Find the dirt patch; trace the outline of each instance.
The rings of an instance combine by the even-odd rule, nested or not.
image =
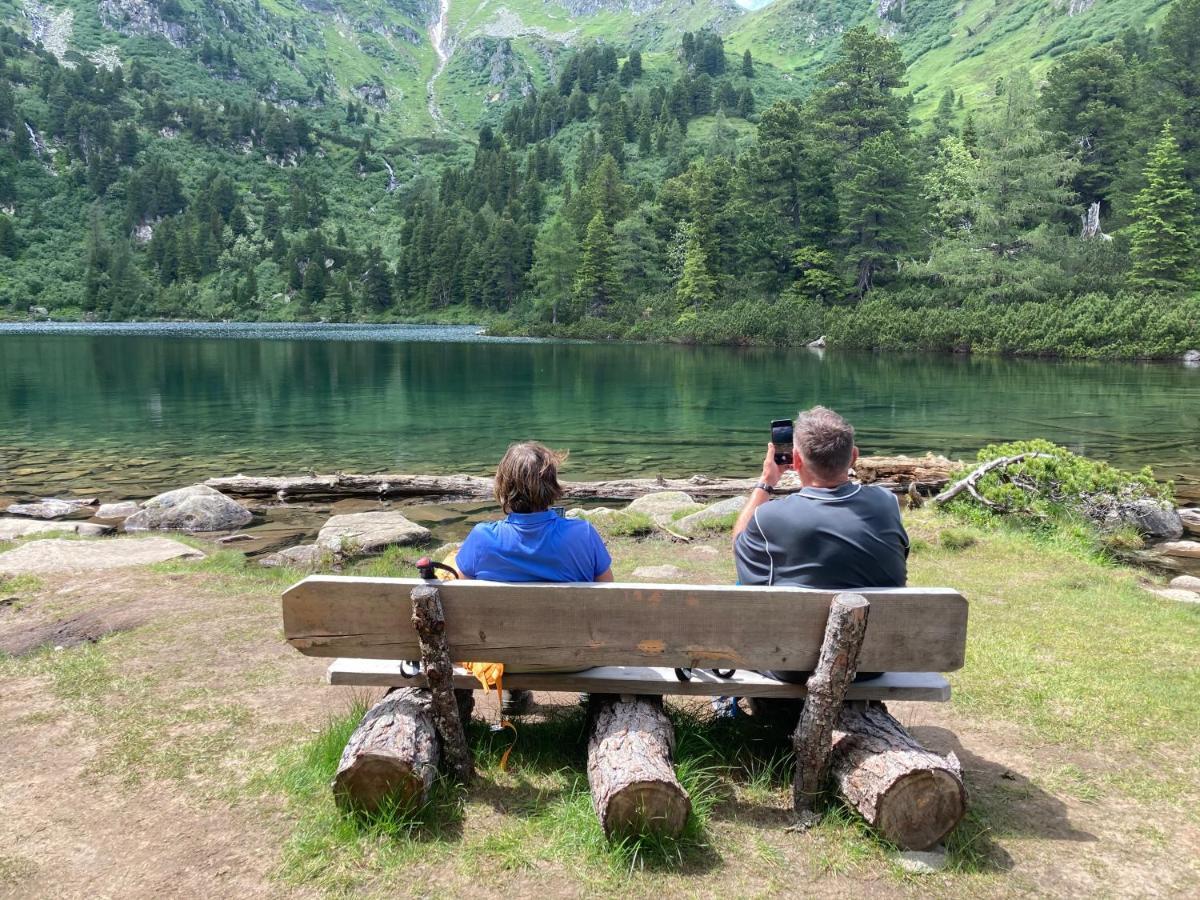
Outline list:
[[[94,643],[107,636],[136,628],[151,620],[150,610],[127,607],[115,609],[88,611],[61,621],[44,624],[25,626],[0,635],[0,652],[19,657],[46,647],[58,649],[69,649],[85,643]]]

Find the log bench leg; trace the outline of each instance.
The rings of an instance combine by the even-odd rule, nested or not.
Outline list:
[[[923,850],[930,848],[946,837],[961,820],[966,810],[967,798],[959,762],[953,753],[944,758],[923,748],[881,704],[857,705],[843,709],[832,739],[832,774],[840,794],[884,837],[904,849]]]
[[[442,742],[443,759],[449,771],[456,780],[463,783],[470,782],[474,775],[473,759],[467,742],[453,683],[453,665],[444,632],[445,626],[444,611],[438,588],[430,583],[413,588],[411,595],[413,624],[418,634],[423,666],[431,696],[432,717]]]
[[[377,811],[389,801],[395,803],[398,810],[412,811],[423,805],[436,775],[439,744],[431,713],[429,692],[418,688],[392,689],[367,712],[345,746],[332,786],[335,800],[342,810]]]
[[[588,746],[588,774],[593,804],[605,833],[609,838],[650,833],[673,837],[681,834],[691,810],[691,799],[676,777],[672,761],[675,743],[673,728],[663,709],[661,697],[619,695],[593,695],[590,704],[591,725]]]

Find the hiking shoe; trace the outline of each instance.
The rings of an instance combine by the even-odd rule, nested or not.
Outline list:
[[[737,718],[740,713],[737,697],[714,696],[711,701],[711,705],[714,712],[714,717],[720,719],[730,719]]]
[[[530,712],[534,705],[531,691],[525,690],[505,690],[502,697],[501,708],[501,714],[505,717],[519,716]]]

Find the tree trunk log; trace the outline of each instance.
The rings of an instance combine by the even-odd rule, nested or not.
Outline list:
[[[432,699],[431,706],[433,720],[442,742],[443,758],[451,774],[460,782],[469,782],[474,776],[473,760],[467,744],[459,705],[453,685],[453,665],[444,633],[444,612],[438,588],[427,583],[414,588],[411,593],[413,624],[418,634],[423,666]]]
[[[438,752],[438,740],[431,713],[429,692],[423,689],[404,688],[391,691],[367,712],[347,743],[331,786],[338,806],[346,810],[378,811],[389,800],[402,810],[416,810],[424,803],[436,775]]]
[[[967,799],[959,762],[953,753],[943,757],[925,750],[881,704],[863,708],[845,708],[833,736],[832,774],[842,796],[885,838],[905,849],[924,850],[934,846],[953,830],[965,814]]]
[[[588,747],[588,774],[593,804],[605,833],[610,838],[651,833],[674,837],[682,832],[691,810],[691,799],[676,777],[672,761],[674,746],[673,727],[663,710],[661,698],[624,695],[593,695],[590,702],[592,722]]]
[[[230,496],[249,497],[274,497],[280,500],[310,500],[360,496],[401,498],[436,497],[451,499],[489,499],[493,497],[493,482],[491,478],[459,474],[444,476],[400,474],[359,475],[338,473],[330,475],[279,477],[235,476],[209,479],[206,484]],[[629,500],[658,491],[685,491],[699,501],[748,493],[753,487],[755,479],[724,478],[695,475],[688,478],[639,478],[584,482],[563,482],[564,498],[575,501],[590,500]],[[922,493],[932,494],[945,486],[958,465],[943,457],[863,457],[856,463],[855,474],[861,482],[880,484],[898,492],[906,492],[913,482]],[[786,479],[777,487],[778,493],[791,493],[800,490],[799,480]]]
[[[869,603],[861,594],[841,593],[832,601],[817,667],[807,681],[807,694],[793,738],[796,761],[794,785],[794,806],[802,828],[811,824],[815,802],[819,799],[828,781],[832,731],[841,711],[847,687],[855,676],[857,660],[867,625]]]

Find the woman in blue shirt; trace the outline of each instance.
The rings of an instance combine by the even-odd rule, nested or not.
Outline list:
[[[557,470],[567,456],[535,442],[511,444],[496,470],[494,492],[506,515],[503,520],[476,524],[455,556],[455,566],[464,578],[504,582],[612,582],[611,557],[596,529],[587,520],[566,518],[551,507],[563,496]],[[528,709],[532,699],[528,691],[510,691],[504,703],[504,714],[515,715]]]

